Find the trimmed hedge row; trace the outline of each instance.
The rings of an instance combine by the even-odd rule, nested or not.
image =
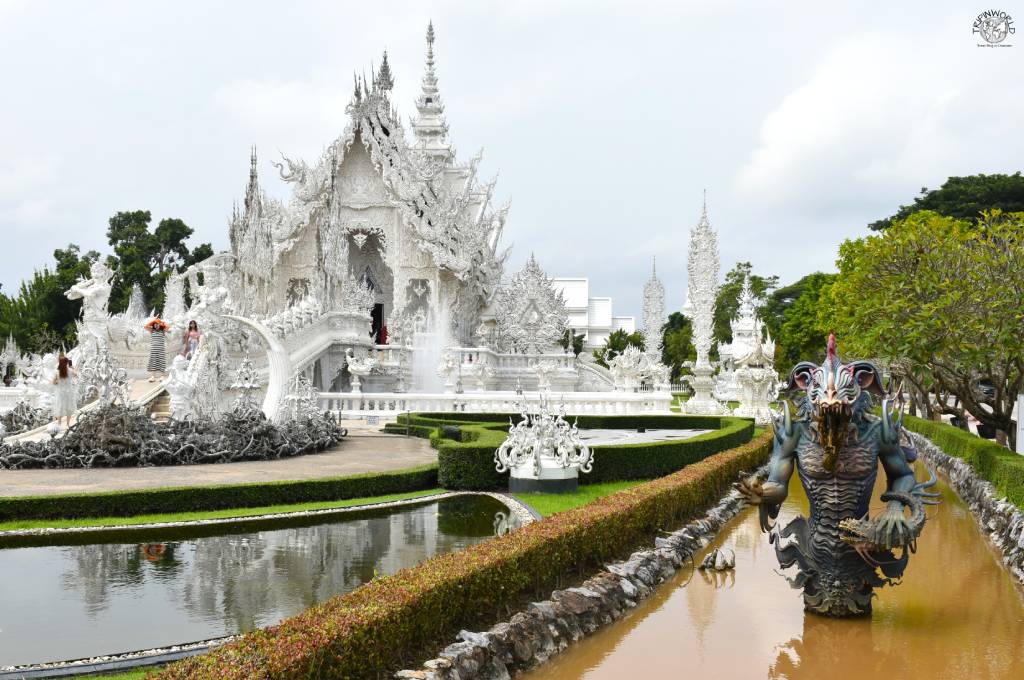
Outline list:
[[[961,459],[968,463],[980,477],[991,482],[1000,494],[1005,495],[1012,503],[1024,509],[1024,457],[997,443],[977,436],[952,425],[906,415],[903,420],[905,428],[928,438],[947,454]]]
[[[694,516],[721,496],[741,470],[751,470],[766,461],[771,449],[771,433],[764,433],[753,441],[691,465],[671,475],[607,496],[578,509],[559,513],[507,535],[425,561],[419,565],[373,581],[345,595],[335,597],[271,628],[255,631],[208,654],[175,663],[158,675],[164,680],[204,679],[237,680],[252,678],[299,679],[318,678],[378,678],[409,662],[431,655],[458,630],[488,624],[523,595],[556,587],[559,577],[582,568],[595,567],[647,540],[659,529],[672,527]]]
[[[27,519],[73,519],[89,517],[120,517],[188,511],[203,511],[349,499],[428,489],[437,486],[437,464],[395,471],[303,480],[192,487],[179,487],[86,494],[0,498],[0,521]]]
[[[710,429],[715,431],[684,440],[675,441],[593,447],[595,463],[593,472],[579,477],[581,485],[626,480],[651,479],[671,473],[715,453],[751,441],[755,427],[751,420],[731,417],[656,415],[613,416],[579,416],[578,425],[585,428],[631,429],[641,427],[653,429]],[[461,490],[484,490],[508,487],[508,473],[500,474],[495,471],[494,453],[506,438],[509,419],[518,423],[519,414],[465,414],[418,413],[401,416],[390,432],[403,431],[407,427],[418,436],[429,436],[432,444],[438,451],[439,481],[443,488]],[[442,425],[458,425],[461,429],[461,441],[444,438],[439,434]]]

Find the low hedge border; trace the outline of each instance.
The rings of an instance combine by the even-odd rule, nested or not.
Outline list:
[[[580,476],[580,484],[655,478],[671,473],[713,454],[750,441],[754,432],[754,421],[742,418],[707,416],[649,415],[610,416],[579,416],[577,422],[581,428],[633,429],[638,427],[668,429],[710,429],[714,431],[685,440],[639,444],[628,444],[593,447],[595,464],[592,473]],[[415,413],[401,416],[388,432],[402,432],[407,428],[417,436],[427,436],[438,451],[439,482],[444,488],[456,490],[486,490],[507,488],[508,474],[495,472],[494,453],[506,438],[509,420],[519,422],[519,414],[475,414]],[[440,428],[445,425],[460,426],[460,441],[442,437]]]
[[[652,533],[695,516],[721,496],[742,470],[751,470],[766,462],[773,442],[769,431],[748,443],[696,462],[673,474],[599,499],[585,506],[557,514],[519,530],[454,553],[439,556],[390,576],[378,578],[346,595],[335,597],[271,628],[254,631],[210,653],[173,664],[157,676],[165,680],[203,679],[238,680],[251,678],[300,679],[333,677],[359,679],[380,678],[407,663],[431,656],[440,644],[460,629],[488,623],[525,594],[553,588],[564,574],[597,566],[650,538]]]
[[[338,500],[384,495],[437,487],[437,464],[432,464],[403,470],[304,480],[189,487],[173,487],[85,494],[19,497],[0,497],[0,521],[31,519],[72,519],[92,517],[120,517],[188,511],[202,511]]]
[[[906,415],[902,422],[907,429],[927,438],[949,455],[964,460],[982,478],[992,483],[998,492],[1020,508],[1024,508],[1024,457],[995,442],[977,436],[952,425]]]

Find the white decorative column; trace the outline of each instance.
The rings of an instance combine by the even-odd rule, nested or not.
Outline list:
[[[727,408],[713,397],[712,392],[715,382],[713,376],[714,369],[710,362],[709,355],[713,340],[713,322],[719,271],[719,259],[716,235],[707,218],[706,200],[698,226],[692,228],[688,259],[688,303],[693,331],[693,339],[697,355],[697,359],[693,367],[693,375],[686,378],[695,392],[682,406],[682,411],[689,414],[718,415],[727,413]]]
[[[643,312],[642,328],[649,367],[648,374],[651,378],[657,391],[670,391],[670,369],[662,364],[662,330],[666,322],[665,303],[665,287],[656,274],[656,260],[652,257],[652,267],[651,276],[645,284],[643,291]]]

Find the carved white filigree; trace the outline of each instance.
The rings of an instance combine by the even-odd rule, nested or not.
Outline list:
[[[688,297],[687,302],[693,330],[693,340],[697,353],[697,359],[693,367],[693,376],[686,376],[695,393],[682,405],[685,412],[696,414],[723,414],[727,409],[711,395],[714,382],[712,375],[714,370],[710,362],[709,356],[713,341],[715,304],[718,287],[719,259],[716,234],[708,221],[706,202],[697,226],[692,229],[688,258]]]
[[[645,284],[643,291],[643,319],[642,326],[646,350],[649,355],[657,361],[661,362],[662,334],[662,329],[666,321],[665,308],[665,289],[663,284],[657,276],[654,260],[652,260],[652,266],[651,277]]]
[[[561,291],[557,290],[541,268],[532,254],[526,264],[497,295],[495,315],[498,327],[499,341],[505,349],[515,352],[538,353],[546,351],[556,344],[564,334],[568,318],[565,301]]]
[[[529,466],[534,477],[540,477],[543,467],[578,468],[579,472],[588,473],[592,470],[593,454],[580,437],[576,423],[570,426],[564,417],[564,409],[558,413],[553,413],[548,400],[542,396],[536,409],[531,411],[525,402],[521,410],[521,420],[510,427],[508,436],[495,453],[496,471],[500,473],[511,470],[514,477],[521,468]]]

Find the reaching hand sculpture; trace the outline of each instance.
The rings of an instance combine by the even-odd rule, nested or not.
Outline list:
[[[901,425],[901,413],[881,387],[879,369],[867,360],[844,364],[837,355],[834,335],[829,337],[825,362],[820,366],[802,361],[792,370],[786,390],[796,395],[797,419],[792,419],[787,401],[782,415],[775,420],[775,444],[766,481],[747,479],[738,486],[750,502],[758,505],[762,530],[770,533],[781,567],[797,566],[799,573],[788,581],[795,588],[803,588],[805,610],[837,618],[870,614],[873,588],[896,583],[904,571],[925,523],[924,504],[934,504],[937,494],[926,491],[936,480],[918,483],[910,466],[917,453]],[[771,524],[786,496],[795,465],[810,501],[810,519],[798,516],[781,530]],[[888,506],[879,517],[868,519],[868,508],[880,461],[887,476],[887,491],[880,497]],[[882,417],[870,415],[873,394],[882,397]]]

